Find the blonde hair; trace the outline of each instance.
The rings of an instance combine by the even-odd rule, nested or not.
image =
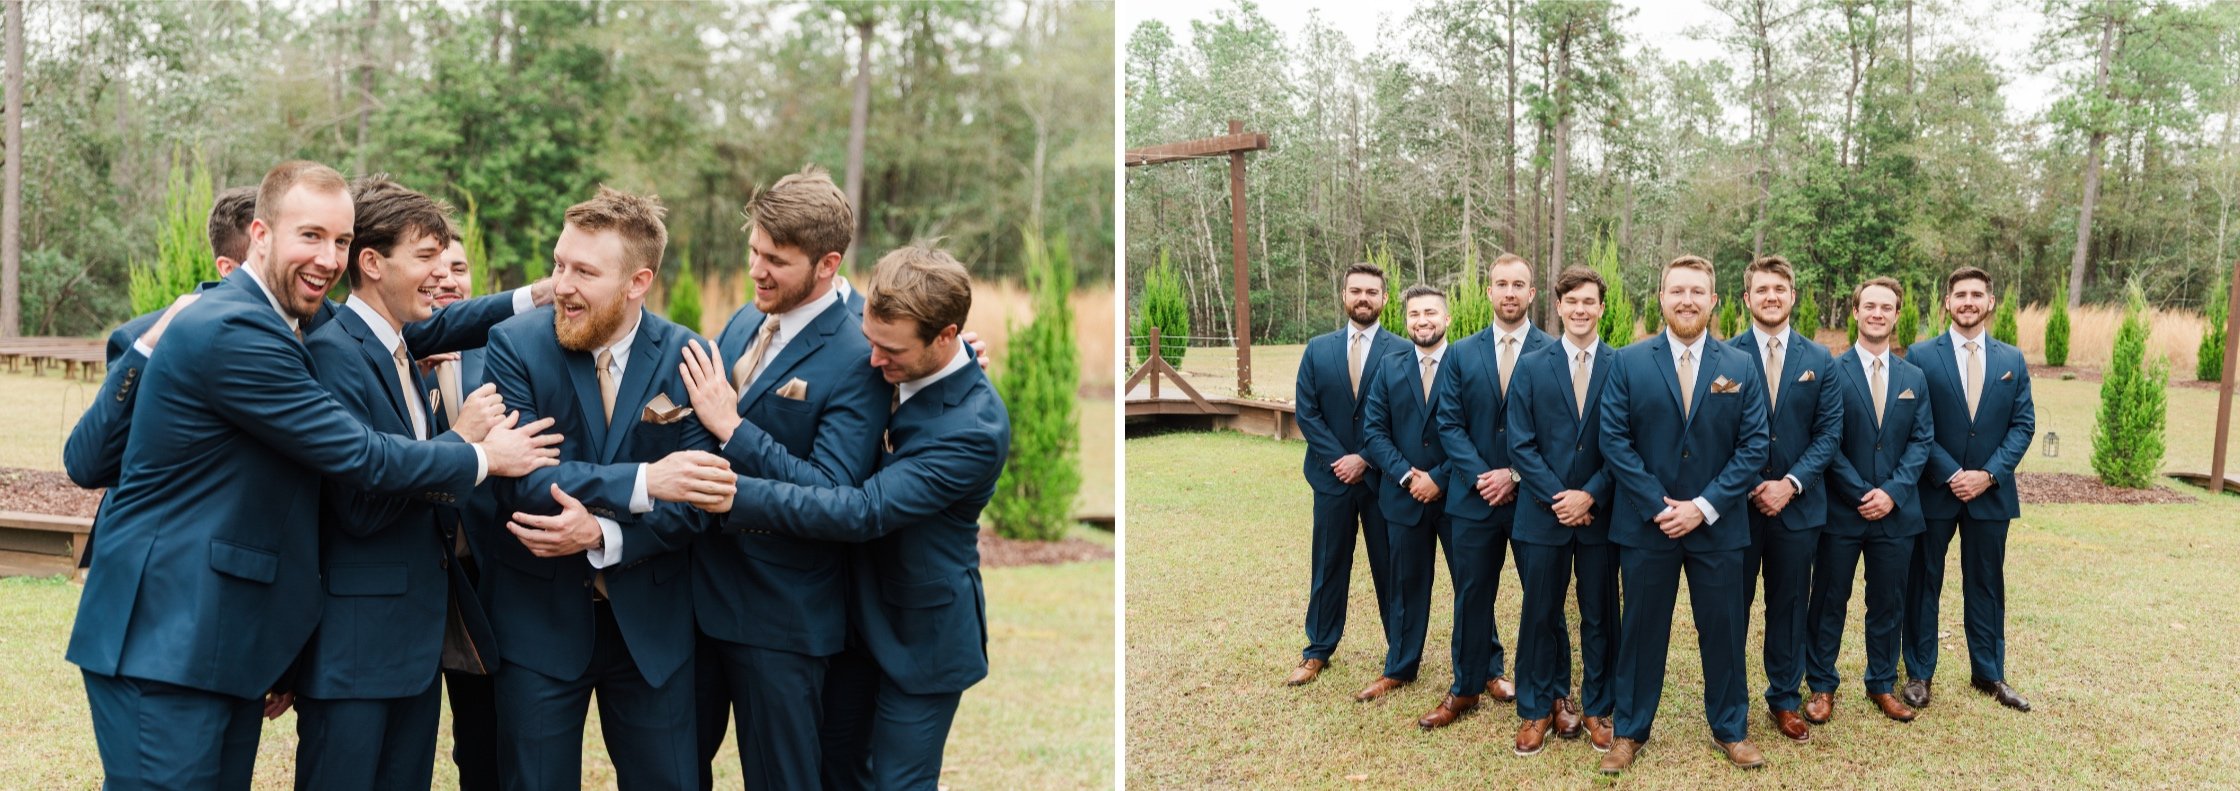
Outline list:
[[[622,237],[627,262],[658,273],[665,249],[667,236],[663,218],[666,212],[657,195],[638,196],[602,185],[593,198],[570,207],[565,214],[565,223],[587,231],[614,231]]]
[[[269,226],[277,224],[279,205],[288,193],[299,184],[322,192],[348,194],[349,186],[345,179],[331,167],[307,160],[290,160],[277,165],[266,174],[259,187],[253,217]]]

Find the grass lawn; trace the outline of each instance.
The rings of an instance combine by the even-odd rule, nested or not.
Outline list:
[[[1966,688],[1956,547],[1951,556],[1941,622],[1944,673],[1934,703],[1911,725],[1884,720],[1862,696],[1861,601],[1850,607],[1836,719],[1800,746],[1773,733],[1761,702],[1762,596],[1746,650],[1752,687],[1751,737],[1769,756],[1765,770],[1741,774],[1712,750],[1701,712],[1701,678],[1684,585],[1676,613],[1666,692],[1652,741],[1621,785],[1658,788],[1799,787],[2194,787],[2232,784],[2240,775],[2240,757],[2208,745],[2240,723],[2220,702],[2240,693],[2226,660],[2240,645],[2227,627],[2240,621],[2240,599],[2215,594],[2240,548],[2240,500],[2209,501],[2204,494],[2192,503],[2151,506],[2026,506],[2009,540],[2008,662],[2013,681],[2037,710],[2013,713]],[[1492,705],[1437,733],[1420,733],[1412,721],[1436,704],[1452,677],[1447,653],[1451,591],[1441,562],[1420,682],[1374,704],[1356,704],[1349,695],[1378,675],[1383,651],[1365,558],[1356,561],[1347,634],[1323,679],[1299,689],[1280,686],[1304,642],[1301,622],[1308,579],[1309,495],[1299,473],[1304,445],[1232,434],[1176,433],[1128,441],[1127,712],[1128,782],[1145,786],[1374,787],[1510,786],[1579,787],[1607,782],[1594,771],[1600,756],[1582,741],[1560,741],[1531,759],[1511,754],[1515,708]],[[2098,385],[2078,382],[2036,381],[2041,426],[2063,432],[2062,455],[2048,460],[2034,446],[2024,470],[2089,472],[2090,422]],[[2170,466],[2206,466],[2214,393],[2173,391]],[[1496,616],[1512,648],[1520,591],[1512,563],[1505,565]]]

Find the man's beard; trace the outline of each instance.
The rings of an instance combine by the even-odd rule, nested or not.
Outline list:
[[[758,304],[757,308],[767,315],[773,315],[786,313],[806,303],[815,283],[814,279],[804,279],[797,288],[787,289],[781,281],[772,296],[772,303],[767,309]]]
[[[1377,322],[1380,312],[1365,302],[1358,302],[1349,306],[1348,316],[1355,324],[1368,325]]]
[[[587,305],[587,310],[581,319],[570,320],[556,305],[555,310],[555,328],[559,343],[566,350],[588,352],[601,346],[614,336],[626,318],[625,311],[626,301],[617,299],[604,309]]]

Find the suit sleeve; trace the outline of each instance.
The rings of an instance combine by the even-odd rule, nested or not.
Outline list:
[[[809,458],[796,457],[751,421],[742,421],[721,451],[742,477],[758,477],[806,486],[854,486],[866,479],[879,459],[881,433],[886,429],[892,390],[874,368],[866,366],[852,366],[843,393],[828,401],[818,413],[813,445]]]
[[[1795,477],[1801,487],[1807,490],[1820,484],[1821,477],[1838,454],[1842,428],[1843,397],[1833,378],[1834,369],[1832,363],[1821,367],[1817,374],[1821,384],[1812,429],[1812,440],[1787,474]]]
[[[1315,363],[1317,352],[1315,343],[1310,341],[1297,372],[1295,391],[1295,420],[1302,435],[1308,444],[1310,457],[1335,459],[1348,455],[1335,435],[1328,427],[1319,397],[1319,366]]]
[[[429,319],[404,325],[401,334],[409,350],[421,355],[461,351],[485,346],[490,329],[514,315],[514,294],[510,291],[464,301],[436,310]]]
[[[1398,450],[1391,437],[1391,412],[1388,398],[1395,376],[1379,376],[1363,406],[1364,416],[1362,456],[1396,483],[1413,467]],[[1385,360],[1379,359],[1376,364],[1381,365]]]
[[[1746,495],[1759,480],[1758,471],[1764,466],[1769,450],[1769,434],[1763,376],[1749,376],[1746,370],[1738,379],[1743,383],[1740,394],[1744,397],[1736,444],[1732,455],[1720,472],[1701,495],[1723,514],[1740,515],[1747,506]]]
[[[1469,411],[1465,396],[1469,378],[1474,375],[1467,360],[1451,347],[1447,358],[1453,363],[1435,384],[1435,421],[1439,441],[1447,459],[1438,481],[1446,481],[1448,473],[1458,473],[1468,481],[1492,469],[1479,453],[1468,432]]]
[[[118,483],[139,379],[144,373],[148,359],[132,347],[137,334],[128,335],[126,327],[111,333],[108,342],[107,370],[102,386],[72,429],[65,443],[63,460],[66,472],[75,484],[87,489],[113,487]]]
[[[2012,487],[2014,472],[2034,438],[2035,426],[2034,404],[2030,379],[2026,364],[2017,364],[2012,370],[2017,371],[2017,392],[2006,434],[1996,452],[1985,462],[1984,469],[2002,486]]]
[[[1535,422],[1535,379],[1545,367],[1537,368],[1520,365],[1520,369],[1512,378],[1506,422],[1512,468],[1522,480],[1521,494],[1544,506],[1552,505],[1554,496],[1567,488],[1543,456]]]
[[[637,515],[635,519],[616,519],[623,538],[621,556],[616,563],[626,565],[654,555],[683,550],[700,534],[709,528],[709,515],[687,504],[656,501],[652,511]],[[683,420],[679,450],[699,450],[713,453],[716,449],[715,440],[698,420]],[[625,468],[631,471],[634,485],[636,463],[606,466]]]
[[[562,509],[549,493],[552,483],[590,508],[603,509],[618,521],[627,516],[637,474],[637,464],[602,465],[576,461],[564,461],[557,465],[541,468],[519,478],[496,478],[491,481],[501,517],[516,512],[554,514]],[[485,378],[495,386],[508,411],[518,412],[517,425],[533,422],[545,416],[539,414],[530,385],[528,366],[509,337],[502,333],[494,337],[486,353]],[[589,442],[589,437],[571,437],[570,442]]]
[[[1925,401],[1915,408],[1915,417],[1907,442],[1907,446],[1893,470],[1890,479],[1882,484],[1882,489],[1896,501],[1915,497],[1921,481],[1921,471],[1934,444],[1933,411]],[[1926,391],[1925,379],[1921,389]]]
[[[1601,403],[1600,430],[1605,469],[1613,480],[1616,496],[1632,500],[1633,511],[1638,514],[1656,514],[1664,508],[1665,493],[1661,484],[1648,470],[1632,439],[1630,391],[1628,358],[1620,355],[1606,381]]]
[[[1927,485],[1942,486],[1963,468],[1940,443],[1932,443],[1925,466],[1923,481]],[[1921,360],[1917,365],[1923,370],[1925,380],[1937,376],[1950,376],[1952,368],[1948,360],[1943,363],[1932,360],[1922,360],[1924,350],[1932,348],[1933,338],[1908,347],[1906,359],[1910,361]],[[1933,367],[1939,368],[1939,373],[1933,376],[1927,372]]]
[[[759,529],[813,539],[846,542],[867,542],[911,525],[933,522],[955,503],[977,495],[993,484],[1007,455],[1007,441],[993,431],[970,431],[944,436],[933,447],[899,458],[873,475],[859,487],[810,487],[764,479],[742,479],[733,512],[745,514],[730,524],[736,531]]]

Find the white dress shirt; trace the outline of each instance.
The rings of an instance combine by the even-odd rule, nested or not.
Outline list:
[[[1977,343],[1978,347],[1974,354],[1985,355],[1986,374],[1988,378],[1988,359],[1990,335],[1984,325],[1979,324],[1977,337],[1971,338],[1961,333],[1956,325],[1949,327],[1948,331],[1953,347],[1953,356],[1956,367],[1957,380],[1964,395],[1970,360],[1966,344],[1972,341]],[[1960,469],[1947,479],[1948,484],[1968,469]],[[1990,485],[1997,486],[1997,480],[1994,476]]]
[[[391,327],[389,319],[381,315],[367,302],[353,293],[345,301],[345,306],[353,311],[367,324],[390,356],[394,357],[403,341],[397,330]],[[415,439],[424,440],[430,436],[426,415],[426,408],[421,402],[425,395],[405,391],[403,397],[415,435]],[[397,384],[401,388],[404,383],[400,380]]]
[[[1783,345],[1783,362],[1785,366],[1790,354],[1794,353],[1796,344],[1789,331],[1789,327],[1786,323],[1770,335],[1753,322],[1752,331],[1756,340],[1761,361],[1770,357],[1769,341],[1779,338]],[[1798,494],[1802,494],[1802,485],[1794,475],[1784,475],[1783,480],[1789,483]],[[1772,416],[1769,405],[1769,422]],[[1779,376],[1781,372],[1777,370],[1774,375]],[[1772,385],[1768,384],[1769,390]]]
[[[1684,344],[1668,329],[1666,334],[1675,372],[1684,351],[1690,353],[1699,380],[1704,373],[1704,352],[1708,344],[1709,334],[1708,329],[1700,334],[1692,345]],[[1704,524],[1714,524],[1719,519],[1719,513],[1706,498],[1699,496],[1692,500],[1704,517]],[[1662,513],[1673,510],[1671,506],[1667,506]],[[1692,398],[1692,392],[1683,397]]]

